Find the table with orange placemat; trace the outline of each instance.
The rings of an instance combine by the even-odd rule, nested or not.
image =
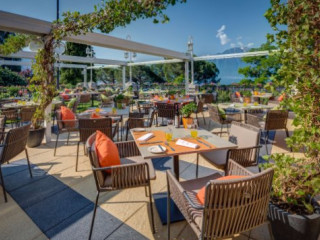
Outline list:
[[[174,168],[173,170],[178,180],[179,180],[179,155],[207,152],[218,150],[235,148],[238,146],[226,140],[206,130],[201,128],[197,129],[198,134],[198,138],[192,138],[190,133],[191,129],[177,128],[171,126],[171,130],[173,135],[173,141],[167,142],[165,137],[165,133],[169,131],[169,127],[165,126],[166,127],[155,127],[144,129],[147,131],[136,131],[135,129],[131,129],[131,133],[134,139],[143,158],[146,159],[158,158],[172,156],[174,161]],[[191,143],[197,144],[200,147],[196,148],[191,148],[183,146],[177,145],[176,140],[181,139]],[[148,150],[149,146],[159,145],[167,151],[160,153],[153,153]],[[151,132],[155,135],[151,139],[141,142],[136,139],[150,132]]]
[[[131,129],[131,133],[143,158],[148,159],[159,158],[171,156],[173,157],[173,171],[177,179],[179,180],[179,156],[185,154],[208,152],[218,150],[236,148],[237,146],[204,129],[197,129],[198,133],[198,138],[191,138],[191,129],[177,128],[170,126],[173,136],[173,141],[168,142],[169,146],[166,143],[165,133],[169,131],[169,127],[165,127],[155,127],[144,129]],[[160,219],[163,225],[167,223],[167,192],[161,192],[159,193],[154,193],[153,196],[156,208],[159,214]],[[173,202],[171,202],[170,217],[172,222],[184,220],[183,216]],[[198,148],[192,148],[176,145],[176,140],[181,139],[198,145]],[[165,151],[161,153],[151,153],[148,148],[159,144]],[[150,132],[152,132],[154,136],[148,140],[143,142],[138,141],[137,139]],[[146,130],[144,131],[135,131],[137,130]]]

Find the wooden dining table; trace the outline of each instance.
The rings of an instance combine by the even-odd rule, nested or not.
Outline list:
[[[197,129],[198,134],[198,138],[192,138],[190,133],[190,129],[179,128],[165,126],[161,127],[156,127],[146,128],[145,131],[138,131],[135,129],[130,130],[133,137],[141,154],[144,159],[149,159],[173,156],[174,165],[173,163],[173,170],[177,179],[179,180],[179,156],[188,154],[208,152],[226,149],[230,149],[237,148],[237,145],[234,144],[206,130],[201,128]],[[176,140],[181,139],[198,145],[198,148],[192,148],[181,146],[176,145]],[[154,145],[159,145],[166,148],[166,151],[162,153],[153,153],[148,150],[149,147]],[[145,142],[141,142],[136,139],[150,132],[154,133],[154,137],[149,140]],[[165,133],[169,131],[169,127],[173,135],[173,140],[166,143]],[[152,142],[159,142],[155,144]]]

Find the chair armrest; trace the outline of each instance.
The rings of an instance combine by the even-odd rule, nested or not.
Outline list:
[[[141,163],[129,163],[125,164],[117,165],[107,167],[103,167],[95,168],[97,167],[92,167],[92,170],[97,172],[98,171],[103,171],[110,170],[111,172],[117,170],[115,169],[130,168],[134,168],[141,165],[141,166],[146,165],[148,166],[148,164],[143,162]],[[148,169],[149,171],[149,168]]]
[[[185,190],[183,193],[183,195],[188,202],[192,207],[193,208],[199,210],[203,210],[204,208],[204,206],[196,204],[197,203],[194,203]]]
[[[136,141],[127,141],[123,142],[117,142],[115,143],[118,148],[119,153],[120,157],[121,158],[137,156],[141,156],[140,152],[135,142]]]
[[[255,174],[251,172],[246,169],[239,164],[234,161],[230,159],[228,159],[226,174],[227,175],[238,175],[251,176]]]

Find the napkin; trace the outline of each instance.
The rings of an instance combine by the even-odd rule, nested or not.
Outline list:
[[[199,145],[192,143],[189,142],[181,139],[179,139],[176,141],[176,145],[185,146],[183,147],[195,148],[193,149],[199,148]]]
[[[144,135],[137,139],[139,141],[146,141],[153,137],[155,135],[152,133],[148,133]]]

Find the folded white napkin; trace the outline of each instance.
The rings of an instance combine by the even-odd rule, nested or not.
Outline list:
[[[189,142],[181,139],[178,139],[176,142],[177,145],[183,146],[196,149],[197,148],[199,148],[199,145],[192,143]]]
[[[152,133],[148,133],[144,135],[137,139],[139,141],[146,141],[154,136],[154,134]]]

